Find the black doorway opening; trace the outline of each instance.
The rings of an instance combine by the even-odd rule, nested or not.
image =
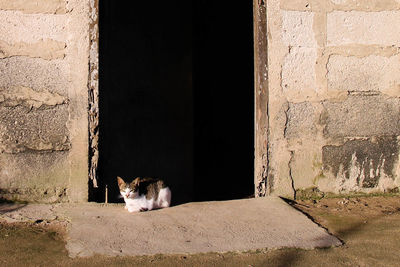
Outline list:
[[[100,0],[100,95],[99,188],[90,195],[93,201],[104,202],[104,189],[107,184],[110,202],[119,202],[116,176],[133,179],[138,176],[160,177],[171,186],[173,205],[191,201],[236,199],[247,197],[254,193],[254,144],[253,27],[252,0],[236,5],[213,0],[183,1],[130,1],[129,4],[111,0]]]

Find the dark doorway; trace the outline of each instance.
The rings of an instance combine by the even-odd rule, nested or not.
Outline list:
[[[129,1],[129,4],[111,0],[100,0],[100,131],[99,188],[92,196],[94,201],[104,201],[104,187],[109,186],[109,201],[118,202],[117,175],[132,179],[138,176],[149,176],[163,178],[171,187],[174,204],[192,201],[233,199],[246,197],[254,193],[253,168],[254,127],[253,102],[253,56],[252,1],[237,5],[225,5],[219,1],[177,1]]]

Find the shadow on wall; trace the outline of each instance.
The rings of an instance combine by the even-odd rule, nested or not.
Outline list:
[[[0,215],[10,212],[18,210],[26,206],[28,204],[22,203],[17,203],[13,201],[0,197]],[[4,190],[0,189],[0,196],[3,194]]]

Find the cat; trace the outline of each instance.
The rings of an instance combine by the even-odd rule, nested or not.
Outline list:
[[[146,211],[154,209],[163,208],[169,207],[171,202],[171,190],[165,184],[162,180],[150,178],[142,178],[138,177],[130,183],[126,183],[121,177],[117,177],[118,185],[122,196],[126,204],[125,207],[129,212],[139,212]]]

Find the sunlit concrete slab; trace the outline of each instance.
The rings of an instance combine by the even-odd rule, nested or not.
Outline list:
[[[213,202],[202,202],[190,203],[159,210],[137,213],[129,213],[120,205],[115,204],[107,205],[95,204],[53,205],[51,209],[58,219],[68,221],[67,242],[67,248],[71,257],[83,257],[98,254],[112,256],[135,255],[196,253],[238,251],[292,247],[308,249],[319,247],[328,247],[341,245],[340,241],[325,230],[314,223],[303,214],[290,206],[278,197],[262,198]],[[14,211],[3,213],[2,217],[10,217],[13,213],[27,216],[30,204]],[[54,219],[49,212],[41,210],[45,216]]]

